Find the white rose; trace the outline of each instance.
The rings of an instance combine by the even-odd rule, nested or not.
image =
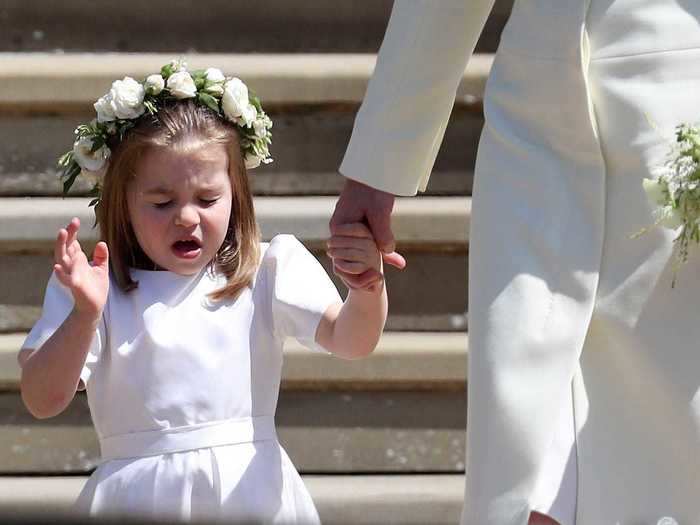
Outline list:
[[[111,104],[111,99],[110,94],[106,94],[99,99],[94,105],[94,107],[97,113],[97,121],[101,123],[105,122],[109,122],[115,120],[116,116],[113,108]]]
[[[145,109],[143,102],[145,94],[145,90],[142,84],[130,77],[125,77],[124,79],[113,82],[112,87],[108,95],[109,99],[109,103],[115,116],[119,119],[134,119],[144,113]]]
[[[73,149],[74,157],[79,166],[84,170],[96,172],[102,169],[110,155],[110,151],[108,147],[104,145],[94,152],[91,151],[93,146],[93,140],[89,137],[82,137],[75,142]]]
[[[242,114],[237,120],[238,125],[244,125],[247,127],[253,126],[257,116],[257,109],[252,104],[248,104],[245,108],[243,108]]]
[[[245,157],[244,161],[246,169],[253,169],[258,167],[261,163],[262,159],[254,154],[250,153],[248,153]]]
[[[155,96],[159,94],[163,90],[165,86],[165,82],[163,78],[160,74],[152,74],[146,78],[145,84],[145,88],[146,92],[150,94]]]
[[[212,82],[219,82],[223,83],[225,81],[225,77],[221,70],[214,68],[208,68],[205,73],[206,79]]]
[[[224,113],[228,119],[233,121],[242,116],[244,112],[249,105],[249,99],[247,86],[238,78],[233,78],[224,83],[224,90],[222,100],[222,106]]]
[[[226,79],[222,71],[216,68],[208,68],[205,73],[206,79],[206,86],[204,91],[210,94],[220,97],[223,95],[224,91],[223,85]]]
[[[196,94],[196,87],[194,81],[191,76],[187,71],[179,71],[170,76],[167,81],[167,86],[172,94],[179,99],[193,98]]]
[[[261,138],[265,138],[268,134],[266,122],[265,118],[258,118],[253,122],[253,126],[255,133],[256,137]]]

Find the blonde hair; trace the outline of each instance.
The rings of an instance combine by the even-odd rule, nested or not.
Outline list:
[[[102,240],[107,243],[110,253],[110,264],[119,288],[127,293],[139,284],[131,278],[128,267],[151,268],[155,266],[139,245],[130,222],[127,201],[127,187],[135,177],[137,166],[146,153],[154,148],[168,148],[179,152],[195,150],[205,144],[222,144],[229,155],[229,174],[232,190],[232,206],[228,230],[224,241],[210,265],[210,271],[223,273],[227,280],[226,285],[210,294],[212,300],[235,299],[243,289],[252,283],[260,258],[260,234],[255,218],[252,195],[248,182],[246,169],[241,153],[239,136],[234,126],[226,122],[212,111],[191,101],[180,101],[160,109],[156,114],[143,116],[118,144],[110,147],[112,154],[104,180],[100,202],[96,210]]]

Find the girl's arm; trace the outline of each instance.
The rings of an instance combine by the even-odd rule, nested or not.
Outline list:
[[[89,263],[76,238],[80,223],[75,217],[66,228],[59,231],[54,250],[54,271],[58,280],[71,291],[74,303],[73,310],[61,325],[39,349],[23,349],[17,357],[22,368],[21,383],[22,398],[29,411],[37,418],[53,417],[63,411],[73,398],[79,383],[80,374],[90,348],[107,299],[109,285],[108,268],[108,251],[105,242],[98,243],[93,254],[93,265]]]
[[[66,408],[74,396],[80,382],[80,374],[91,346],[100,317],[82,313],[74,309],[53,335],[42,345],[40,350],[24,349],[20,352],[18,359],[22,368],[21,381],[21,395],[27,409],[37,418],[48,418],[59,414]]]
[[[337,356],[348,359],[360,358],[370,354],[376,347],[386,322],[388,307],[387,293],[383,279],[368,290],[349,288],[348,296],[343,304],[333,305],[326,310],[319,324],[316,334],[316,342]],[[382,262],[381,255],[368,228],[363,223],[356,223],[339,226],[336,234],[328,242],[328,255],[332,258],[334,269],[357,275],[371,268],[382,274]]]

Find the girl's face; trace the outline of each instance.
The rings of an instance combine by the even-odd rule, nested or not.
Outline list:
[[[228,228],[232,204],[232,190],[228,170],[228,154],[223,144],[206,145],[191,153],[178,153],[161,149],[154,149],[147,152],[138,165],[136,176],[127,189],[127,198],[130,221],[141,249],[160,268],[182,275],[191,275],[199,272],[213,259],[223,242]]]

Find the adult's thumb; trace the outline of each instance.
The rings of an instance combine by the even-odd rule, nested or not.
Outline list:
[[[371,231],[375,241],[378,247],[383,254],[389,254],[395,251],[395,241],[391,226],[391,210],[373,212],[367,214],[368,225]]]

